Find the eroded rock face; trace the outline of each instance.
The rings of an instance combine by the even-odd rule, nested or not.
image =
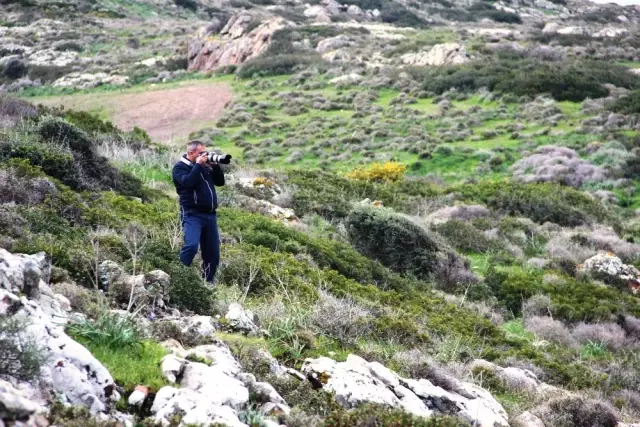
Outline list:
[[[44,405],[55,396],[64,403],[87,406],[94,413],[106,411],[109,406],[120,398],[115,389],[114,381],[107,369],[84,347],[68,336],[64,330],[67,319],[68,304],[64,304],[64,297],[56,295],[50,289],[40,278],[39,269],[44,257],[40,255],[35,256],[14,254],[0,249],[0,315],[10,316],[25,323],[25,327],[22,336],[15,339],[31,340],[38,344],[45,359],[40,371],[40,379],[22,390],[22,397],[34,401],[34,405]],[[15,295],[27,292],[31,293],[31,299]],[[37,282],[37,291],[33,292]]]
[[[335,393],[337,401],[346,408],[353,408],[365,402],[371,402],[401,408],[418,416],[426,417],[438,414],[445,414],[457,416],[480,427],[508,426],[508,416],[504,409],[486,390],[469,383],[458,383],[457,391],[448,391],[424,379],[417,380],[403,378],[387,368],[377,363],[370,363],[357,356],[349,355],[345,362],[337,362],[329,358],[307,359],[301,369],[316,386]]]
[[[211,71],[225,66],[241,64],[246,61],[259,55],[267,49],[271,42],[273,34],[278,30],[290,25],[285,19],[277,17],[266,20],[255,28],[248,31],[249,25],[255,18],[244,11],[231,19],[216,38],[204,36],[194,38],[190,41],[188,57],[189,61],[188,70]]]
[[[446,43],[444,44],[438,44],[432,47],[430,51],[412,54],[406,54],[401,57],[402,62],[406,65],[419,66],[434,66],[457,65],[464,64],[470,60],[465,48],[461,45],[457,43]]]

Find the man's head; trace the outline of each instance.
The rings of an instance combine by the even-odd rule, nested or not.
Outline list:
[[[187,146],[187,152],[186,156],[189,161],[194,162],[202,152],[207,151],[204,145],[201,141],[195,140],[189,142]]]

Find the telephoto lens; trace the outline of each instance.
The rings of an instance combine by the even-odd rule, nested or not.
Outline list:
[[[232,156],[228,154],[224,154],[208,153],[208,161],[213,163],[230,164],[232,157]]]

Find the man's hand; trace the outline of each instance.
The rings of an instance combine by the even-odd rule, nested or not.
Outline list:
[[[207,153],[203,153],[196,159],[196,163],[200,165],[203,165],[207,163]]]

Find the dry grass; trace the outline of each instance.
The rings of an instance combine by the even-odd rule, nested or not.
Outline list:
[[[344,344],[354,344],[360,339],[368,336],[371,332],[371,327],[372,313],[367,309],[359,304],[351,298],[337,298],[325,291],[319,291],[319,297],[311,311],[311,322],[316,328],[318,333],[331,337],[338,340]]]
[[[552,317],[533,316],[532,317],[525,319],[525,328],[529,331],[534,333],[538,338],[546,340],[562,345],[573,348],[577,348],[577,343],[568,328],[560,321],[550,318]]]

